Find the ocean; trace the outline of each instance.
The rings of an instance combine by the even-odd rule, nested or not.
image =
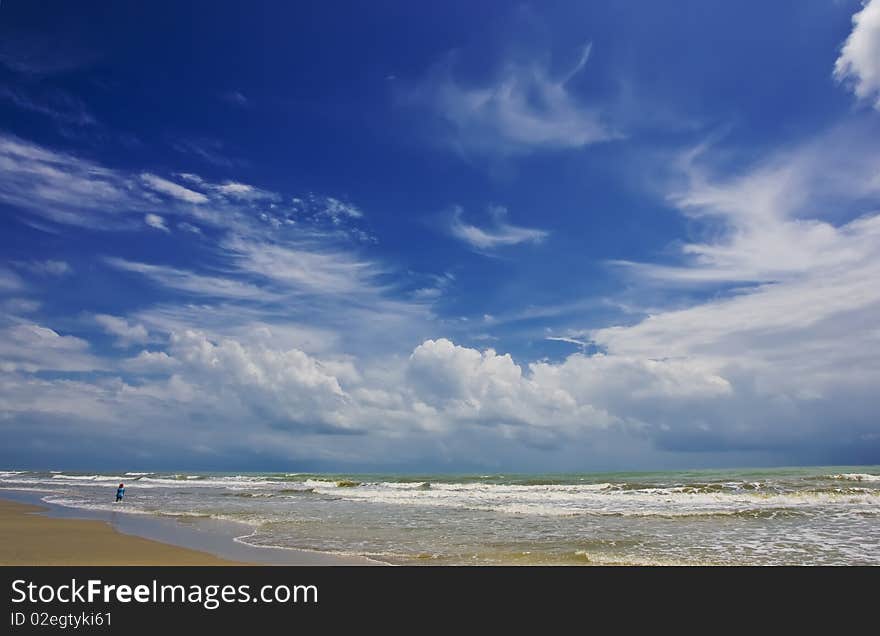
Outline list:
[[[239,542],[255,546],[285,547],[365,556],[392,564],[487,565],[642,565],[880,565],[880,466],[619,473],[437,475],[260,473],[86,473],[51,471],[0,471],[0,489],[36,491],[45,502],[68,507],[192,519],[211,518],[243,523]],[[125,502],[114,504],[116,485],[125,482]]]

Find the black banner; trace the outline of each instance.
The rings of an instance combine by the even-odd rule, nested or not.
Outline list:
[[[694,628],[791,626],[828,620],[838,628],[876,613],[880,587],[880,568],[661,568],[435,567],[1,567],[6,602],[5,633],[136,633],[195,628],[204,631],[263,633],[284,626],[284,634],[309,629],[408,627],[413,631],[450,629],[479,624],[522,628],[524,621],[549,627],[572,624],[588,630],[603,624],[619,630],[690,626]]]

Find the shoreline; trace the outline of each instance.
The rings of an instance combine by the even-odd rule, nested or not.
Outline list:
[[[167,518],[157,515],[106,512],[61,506],[42,501],[43,492],[4,490],[0,492],[0,565],[224,565],[359,566],[387,565],[366,557],[342,555],[291,548],[253,546],[241,541],[253,529],[243,524],[200,518]]]

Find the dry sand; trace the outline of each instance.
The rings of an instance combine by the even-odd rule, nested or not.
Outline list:
[[[47,508],[0,499],[0,565],[245,565],[219,558],[209,554],[120,533],[103,521],[52,518],[39,514]]]

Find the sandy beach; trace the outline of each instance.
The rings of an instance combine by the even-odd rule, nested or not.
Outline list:
[[[0,565],[245,565],[222,559],[213,555],[117,532],[108,522],[92,520],[52,518],[39,514],[48,508],[4,500],[0,500]]]

